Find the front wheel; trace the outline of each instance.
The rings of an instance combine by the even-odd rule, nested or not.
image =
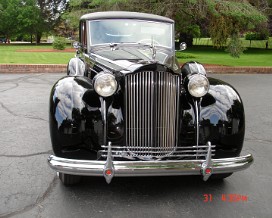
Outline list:
[[[59,178],[64,185],[66,186],[70,186],[78,184],[81,180],[81,176],[66,174],[62,173],[58,173]]]

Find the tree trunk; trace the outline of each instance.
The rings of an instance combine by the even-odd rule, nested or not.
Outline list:
[[[10,35],[6,35],[5,43],[7,44],[8,43],[9,44],[10,43],[9,36]]]
[[[41,41],[42,33],[38,32],[36,34],[36,44],[40,44]]]

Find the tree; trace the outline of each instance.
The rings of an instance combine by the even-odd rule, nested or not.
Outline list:
[[[18,14],[16,22],[18,23],[19,27],[18,26],[18,31],[21,35],[25,34],[30,35],[31,40],[31,44],[33,40],[33,35],[34,35],[39,31],[40,25],[42,19],[40,15],[40,11],[36,4],[36,0],[25,0],[23,3],[23,7],[18,8]]]
[[[208,26],[207,30],[212,39],[214,46],[218,48],[226,46],[227,39],[231,38],[232,47],[240,44],[237,42],[240,33],[252,28],[263,25],[268,21],[262,10],[261,12],[258,7],[265,8],[265,4],[266,0],[259,0],[257,6],[253,6],[246,0],[227,0],[223,1],[215,0],[139,0],[77,0],[71,0],[69,9],[71,14],[72,13],[77,16],[87,12],[114,10],[123,10],[145,12],[152,13],[169,17],[176,21],[176,31],[179,36],[180,40],[186,39],[188,45],[192,45],[192,38],[198,36],[200,33],[200,27],[203,22]],[[238,52],[233,56],[237,56]],[[233,49],[228,50],[232,51]]]
[[[40,43],[40,40],[43,32],[47,32],[51,30],[57,25],[60,20],[61,14],[65,11],[68,0],[37,0],[37,7],[39,8],[40,12],[39,18],[40,17],[38,25],[39,29],[37,29],[36,33],[36,37],[37,43]]]
[[[19,13],[20,12],[16,9],[20,8],[21,1],[19,0],[0,0],[0,24],[0,33],[6,37],[6,39],[8,39],[18,31],[19,25],[18,23],[14,22],[14,20],[18,17]]]
[[[67,4],[67,8],[65,12],[62,15],[60,20],[60,24],[57,28],[61,27],[61,32],[66,35],[67,34],[73,38],[74,38],[74,33],[77,32],[79,24],[78,21],[79,19],[83,14],[90,13],[90,8],[91,8],[90,4],[92,3],[92,0],[69,0]],[[55,32],[59,32],[58,30]]]
[[[7,39],[18,34],[29,34],[31,35],[35,34],[37,43],[39,43],[42,35],[42,33],[50,31],[59,21],[60,16],[65,9],[67,1],[65,0],[0,0],[0,33],[5,35]]]

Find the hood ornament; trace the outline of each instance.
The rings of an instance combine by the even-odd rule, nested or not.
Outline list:
[[[152,60],[155,61],[156,55],[156,49],[154,43],[154,39],[152,35],[151,39],[151,43],[152,55]]]

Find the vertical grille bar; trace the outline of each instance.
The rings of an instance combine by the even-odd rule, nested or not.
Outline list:
[[[126,143],[129,148],[129,150],[133,155],[138,156],[158,157],[165,156],[173,152],[176,146],[178,112],[179,90],[180,79],[178,75],[174,75],[167,72],[162,72],[144,71],[134,74],[126,75],[125,79],[126,89],[126,98],[125,102],[126,112]]]

